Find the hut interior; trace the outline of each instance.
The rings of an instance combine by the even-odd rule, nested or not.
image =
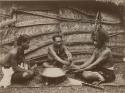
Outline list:
[[[124,20],[125,16],[124,7],[111,2],[101,2],[101,0],[96,1],[92,0],[91,1],[87,0],[89,1],[69,2],[34,2],[20,2],[1,2],[0,5],[0,17],[0,21],[2,21],[5,16],[9,18],[8,13],[10,12],[8,12],[12,7],[16,7],[17,9],[16,15],[17,17],[17,22],[13,25],[5,27],[0,30],[0,55],[2,56],[8,52],[11,48],[14,43],[14,39],[23,34],[27,34],[31,37],[30,48],[25,52],[26,58],[26,60],[32,64],[36,64],[34,63],[40,64],[45,61],[46,61],[48,47],[52,44],[52,36],[56,34],[62,34],[65,42],[69,49],[72,53],[73,55],[73,59],[76,61],[83,59],[86,61],[91,55],[94,49],[93,45],[91,41],[91,32],[96,29],[95,28],[95,21],[96,15],[99,10],[101,11],[102,21],[102,29],[107,32],[108,32],[110,38],[109,43],[106,45],[109,46],[113,52],[113,56],[116,68],[116,73],[120,73],[125,74],[124,70],[123,69],[125,66],[123,65],[124,63],[123,59],[125,56],[125,35]]]

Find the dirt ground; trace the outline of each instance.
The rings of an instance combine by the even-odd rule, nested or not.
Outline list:
[[[115,66],[116,79],[115,81],[111,83],[107,83],[102,85],[104,88],[104,90],[102,90],[95,88],[83,85],[84,86],[66,86],[64,83],[56,86],[57,85],[48,86],[44,86],[44,85],[40,83],[40,79],[42,79],[38,76],[37,76],[27,85],[13,85],[5,89],[1,88],[0,89],[0,93],[125,93],[125,68],[124,70],[125,66],[125,63],[117,63]],[[38,70],[42,68],[40,67],[38,67],[37,71],[40,71]],[[0,76],[2,79],[2,73]]]
[[[52,87],[38,88],[20,88],[22,87],[18,88],[14,88],[0,89],[0,93],[125,93],[125,86],[115,87],[109,86],[105,86],[105,89],[104,90],[100,90],[98,89],[92,88],[85,86],[74,86],[70,87]]]

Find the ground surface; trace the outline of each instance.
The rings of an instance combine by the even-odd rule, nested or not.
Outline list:
[[[124,86],[117,87],[109,86],[105,86],[105,90],[101,90],[85,86],[80,87],[82,86],[73,86],[71,87],[46,87],[42,88],[44,87],[40,88],[21,88],[23,87],[18,88],[14,88],[0,89],[0,93],[125,93],[125,86],[123,87]]]
[[[41,80],[40,76],[35,76],[35,78],[30,82],[26,85],[12,85],[9,87],[5,89],[0,88],[0,93],[125,93],[125,68],[124,70],[125,66],[125,63],[117,63],[115,66],[116,80],[114,82],[110,83],[102,84],[101,86],[105,87],[104,88],[104,90],[100,90],[100,89],[87,86],[83,85],[84,86],[76,86],[66,85],[66,83],[64,82],[58,85],[56,85],[46,86],[41,83],[40,84]],[[40,68],[39,66],[38,71]]]

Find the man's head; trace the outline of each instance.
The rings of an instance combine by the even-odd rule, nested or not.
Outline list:
[[[53,39],[54,43],[54,45],[58,47],[62,45],[63,43],[62,36],[60,35],[54,35],[52,39]]]
[[[29,42],[30,44],[29,36],[25,34],[24,35],[20,35],[17,39],[17,45],[22,47],[24,50],[29,48]]]
[[[93,31],[91,37],[95,46],[95,47],[100,48],[105,45],[105,43],[109,41],[109,38],[107,33],[101,30],[99,31]]]

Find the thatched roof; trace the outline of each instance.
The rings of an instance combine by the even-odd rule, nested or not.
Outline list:
[[[123,0],[11,0],[14,1],[59,1],[57,2],[64,1],[96,1],[107,2],[111,2],[116,4],[117,5],[121,4],[122,2],[123,4]],[[0,0],[1,1],[11,1],[9,0]]]
[[[115,4],[118,5],[123,3],[123,0],[97,0],[95,1],[106,2],[110,2]]]

